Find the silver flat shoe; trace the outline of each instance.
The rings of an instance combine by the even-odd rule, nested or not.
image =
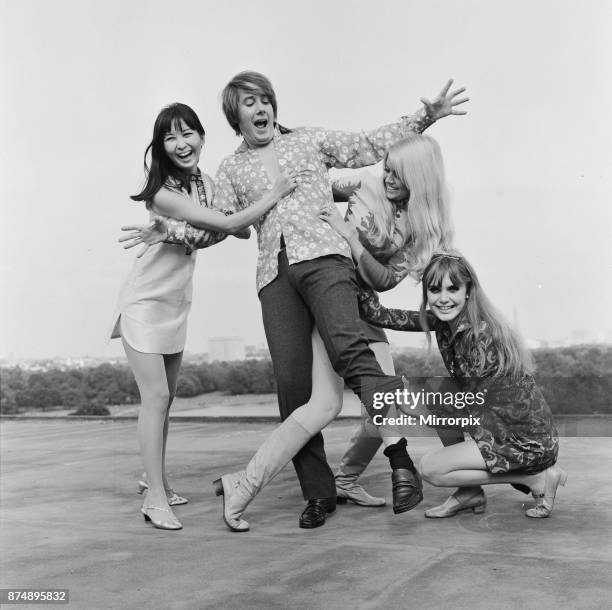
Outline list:
[[[532,518],[545,518],[549,517],[553,509],[557,490],[560,485],[565,486],[568,476],[566,472],[560,468],[553,466],[544,471],[544,491],[541,493],[532,490],[532,495],[536,502],[535,506],[525,511],[526,516]]]
[[[426,518],[446,518],[455,516],[459,512],[470,509],[476,514],[481,514],[485,512],[487,501],[484,491],[479,486],[478,490],[471,494],[466,493],[465,489],[461,488],[457,489],[444,503],[426,510],[424,514]]]

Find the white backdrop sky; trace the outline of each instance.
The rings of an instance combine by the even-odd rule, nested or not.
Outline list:
[[[0,357],[113,356],[122,353],[118,341],[106,346],[104,340],[118,292],[135,255],[117,244],[120,225],[146,219],[144,207],[127,199],[142,183],[142,158],[158,110],[168,102],[183,101],[196,109],[208,133],[200,167],[213,176],[220,161],[240,143],[222,117],[218,95],[224,85],[238,70],[255,69],[269,75],[278,94],[280,122],[288,126],[311,125],[350,130],[374,127],[417,109],[419,96],[433,97],[449,76],[469,88],[468,116],[446,119],[429,130],[443,147],[458,245],[474,264],[490,297],[529,339],[610,338],[612,110],[612,3],[605,0],[499,0],[279,1],[235,1],[0,0],[2,130],[0,199],[2,207],[1,274],[2,281]],[[253,344],[264,340],[255,285],[256,239],[245,242],[232,239],[199,253],[187,351],[206,352],[210,336],[241,335]],[[417,307],[420,296],[409,280],[382,297],[387,305]],[[406,334],[392,333],[392,341],[401,345],[410,342]]]

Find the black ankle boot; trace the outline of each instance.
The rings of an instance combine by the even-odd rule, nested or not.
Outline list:
[[[395,514],[405,512],[413,508],[422,501],[423,497],[422,492],[422,483],[414,465],[406,450],[407,442],[404,437],[396,443],[385,448],[384,453],[389,459],[392,470],[393,510]]]

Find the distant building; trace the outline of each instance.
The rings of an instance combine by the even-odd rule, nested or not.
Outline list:
[[[244,337],[235,336],[233,337],[213,337],[209,338],[209,358],[210,362],[219,361],[225,361],[244,360],[246,356],[245,342]]]
[[[262,360],[271,358],[269,350],[266,345],[246,345],[246,359],[253,359]]]
[[[571,332],[570,336],[569,341],[574,344],[583,344],[589,342],[589,335],[585,329],[576,329]]]
[[[210,362],[210,358],[208,353],[197,353],[185,352],[184,357],[184,362],[188,362],[188,363],[197,365],[202,364],[206,364]]]

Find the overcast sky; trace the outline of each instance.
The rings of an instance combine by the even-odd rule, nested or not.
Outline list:
[[[449,76],[469,89],[468,116],[445,119],[428,131],[442,145],[451,192],[457,244],[474,264],[489,295],[528,338],[554,341],[569,337],[612,337],[610,316],[612,153],[612,3],[607,1],[530,0],[414,1],[187,1],[157,2],[106,0],[0,0],[2,153],[0,192],[3,234],[0,247],[2,284],[0,357],[115,356],[122,352],[119,342],[104,343],[117,295],[135,255],[117,244],[120,225],[146,220],[144,207],[128,199],[143,183],[142,158],[158,109],[174,100],[189,104],[197,111],[208,133],[200,167],[213,176],[220,161],[240,144],[220,113],[219,92],[235,72],[253,68],[270,76],[279,100],[279,121],[288,126],[311,125],[350,130],[372,128],[419,108],[418,97],[435,95]],[[243,335],[250,344],[265,340],[255,285],[256,239],[245,242],[233,239],[199,253],[186,350],[206,352],[210,336]],[[417,308],[420,294],[409,280],[381,298],[384,304]],[[392,342],[408,345],[408,334],[392,333]]]

